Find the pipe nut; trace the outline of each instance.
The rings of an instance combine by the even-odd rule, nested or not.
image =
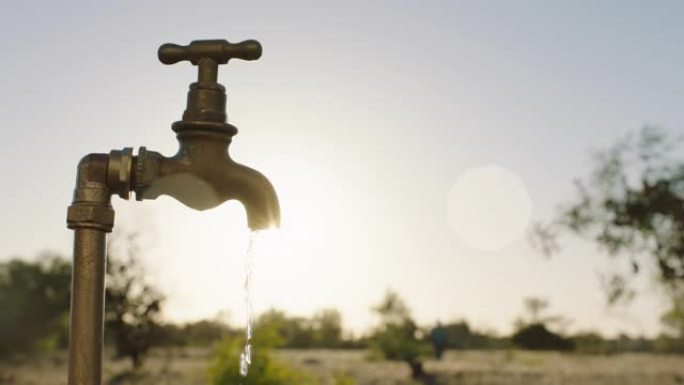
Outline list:
[[[110,205],[90,204],[77,203],[69,206],[67,213],[67,227],[71,229],[82,228],[93,228],[109,232],[112,230],[114,222],[114,211]]]
[[[107,182],[110,189],[124,199],[129,199],[131,189],[132,181],[133,150],[130,146],[120,151],[116,150],[111,151],[109,155],[109,161],[107,171]]]
[[[136,197],[136,200],[141,201],[143,200],[145,192],[150,185],[157,179],[159,175],[161,155],[157,152],[153,151],[149,151],[144,147],[140,147],[138,151],[137,159],[135,163],[135,170],[134,189]]]

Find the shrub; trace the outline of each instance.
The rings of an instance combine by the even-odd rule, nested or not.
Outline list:
[[[46,254],[32,262],[15,259],[0,263],[0,357],[48,351],[64,347],[68,344],[68,322],[70,291],[71,263],[55,255]]]
[[[301,371],[292,368],[272,358],[269,347],[272,343],[275,334],[268,330],[256,330],[255,337],[256,352],[252,354],[252,359],[247,376],[243,377],[240,373],[239,365],[244,339],[227,337],[218,345],[215,355],[207,373],[208,383],[214,385],[240,384],[259,385],[315,385],[316,381],[312,377]]]
[[[564,351],[573,349],[574,345],[573,341],[565,338],[548,330],[543,324],[535,323],[524,327],[517,331],[512,337],[512,341],[515,345],[524,349],[535,350],[557,350]]]

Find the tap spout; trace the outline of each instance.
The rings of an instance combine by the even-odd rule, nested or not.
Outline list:
[[[231,141],[231,135],[216,131],[194,130],[178,131],[179,150],[173,157],[167,158],[158,153],[141,148],[136,161],[135,182],[136,199],[140,200],[145,199],[154,199],[162,195],[169,195],[192,209],[205,210],[218,206],[226,201],[236,199],[245,206],[249,227],[253,230],[265,229],[279,226],[280,220],[279,202],[275,190],[269,180],[258,171],[233,161],[227,149]]]

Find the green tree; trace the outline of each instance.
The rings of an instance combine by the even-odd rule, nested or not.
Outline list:
[[[314,346],[322,348],[336,348],[342,345],[342,318],[340,312],[335,309],[323,309],[314,314],[312,321],[312,328],[314,336]]]
[[[430,354],[430,347],[420,336],[420,331],[412,317],[409,309],[397,293],[389,291],[384,298],[373,310],[380,317],[380,323],[372,335],[370,343],[373,349],[378,352],[386,359],[404,362],[410,367],[412,378],[423,378],[424,374],[422,358]]]
[[[279,347],[294,348],[336,348],[343,345],[342,334],[342,319],[340,313],[334,309],[324,309],[317,312],[309,319],[302,317],[292,317],[280,310],[272,309],[261,314],[257,319],[255,323],[256,327],[269,327],[276,331],[279,337]]]
[[[535,297],[529,297],[524,299],[524,306],[529,316],[529,323],[539,323],[543,321],[541,315],[544,310],[548,308],[549,304],[547,300],[541,298]]]
[[[0,264],[0,337],[0,355],[5,355],[67,347],[72,263],[54,254],[45,254],[33,262],[16,259]],[[107,339],[114,344],[119,357],[130,357],[135,367],[141,366],[144,355],[156,341],[159,322],[159,315],[163,298],[159,292],[147,282],[138,259],[139,250],[135,234],[130,234],[122,239],[120,235],[115,236],[109,244],[107,259],[107,285],[105,293],[105,328]],[[123,248],[125,257],[119,255],[112,250]]]
[[[277,347],[298,348],[308,348],[312,347],[314,340],[313,332],[310,324],[305,318],[299,317],[290,317],[282,311],[274,309],[270,309],[259,316],[255,323],[255,329],[266,329],[274,331],[278,338],[275,343]]]
[[[0,265],[0,326],[0,356],[66,347],[68,343],[68,324],[70,293],[71,265],[68,261],[53,254],[44,254],[35,262],[13,259]]]
[[[583,331],[573,335],[573,340],[575,345],[575,349],[578,353],[591,354],[607,354],[614,353],[616,349],[611,341],[603,337],[600,333],[593,331]]]
[[[443,325],[439,323],[428,333],[428,338],[432,344],[435,351],[435,357],[440,358],[438,353],[442,353],[447,349],[502,349],[508,347],[508,339],[498,337],[492,332],[483,332],[472,329],[466,320],[457,320]]]
[[[611,304],[623,299],[629,300],[634,294],[631,284],[630,274],[639,274],[645,264],[654,267],[662,284],[668,288],[684,284],[684,162],[673,155],[682,142],[669,137],[664,131],[651,127],[645,127],[637,136],[631,135],[619,141],[613,146],[596,154],[593,170],[587,177],[576,181],[578,195],[577,199],[562,206],[555,217],[549,223],[536,225],[531,239],[544,253],[551,255],[559,249],[557,238],[559,234],[568,232],[591,240],[611,255],[626,257],[631,273],[614,272],[605,277],[608,299]]]
[[[523,316],[517,319],[515,323],[516,330],[511,338],[512,343],[520,348],[532,350],[570,350],[574,348],[574,344],[572,340],[565,338],[560,334],[550,330],[550,325],[554,325],[558,328],[562,328],[570,322],[565,317],[559,316],[548,316],[544,315],[549,306],[549,302],[543,298],[535,297],[527,297],[523,301],[525,311]]]
[[[186,345],[195,346],[207,346],[221,340],[223,336],[227,335],[231,332],[230,328],[226,324],[216,320],[201,320],[195,322],[187,323],[180,328],[180,333],[182,335]]]
[[[511,337],[513,344],[523,349],[536,350],[571,350],[575,347],[573,341],[551,331],[547,329],[546,325],[539,323],[535,323],[526,325],[517,330]]]
[[[465,320],[461,320],[447,324],[443,326],[446,331],[447,337],[447,344],[448,348],[457,349],[465,349],[478,347],[476,344],[477,335],[471,329],[469,324]]]
[[[160,292],[148,282],[139,259],[140,252],[136,233],[123,236],[118,234],[113,238],[108,247],[107,264],[107,283],[105,295],[105,330],[107,339],[113,343],[118,358],[129,357],[135,369],[142,365],[144,357],[151,347],[157,343],[161,335],[159,318],[162,304],[164,299]],[[121,255],[113,250],[122,250]]]
[[[684,159],[676,156],[681,148],[681,138],[671,138],[662,130],[652,127],[644,127],[637,136],[629,135],[611,147],[597,153],[593,170],[589,176],[576,182],[578,198],[564,205],[549,223],[536,226],[531,239],[549,256],[559,249],[557,239],[559,234],[567,232],[590,239],[613,256],[627,257],[629,273],[619,271],[606,275],[604,281],[609,304],[633,298],[636,293],[632,286],[632,277],[640,273],[645,265],[655,271],[659,281],[671,298],[673,307],[661,317],[664,325],[672,330],[681,327],[682,311],[681,294],[684,289]]]

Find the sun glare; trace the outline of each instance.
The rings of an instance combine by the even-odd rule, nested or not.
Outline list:
[[[283,215],[280,228],[274,226],[260,231],[254,246],[253,309],[258,314],[272,307],[284,309],[295,314],[308,314],[330,302],[329,297],[320,292],[312,292],[311,289],[336,280],[328,278],[331,265],[345,259],[339,255],[345,251],[331,248],[341,231],[337,226],[347,223],[345,207],[329,207],[329,200],[343,205],[348,194],[343,185],[331,183],[332,176],[324,170],[308,166],[309,173],[289,177],[285,180],[272,179],[279,196]],[[245,209],[239,201],[229,201],[213,209],[199,212],[185,207],[170,197],[161,196],[154,203],[160,238],[158,252],[164,256],[162,272],[165,292],[170,293],[166,308],[168,318],[176,320],[199,319],[203,317],[212,317],[219,309],[231,314],[231,321],[239,325],[244,318],[242,285],[246,250],[249,239]],[[269,168],[270,175],[279,176],[277,165]],[[291,162],[288,166],[300,170],[304,165]],[[189,277],[203,277],[196,281]]]

